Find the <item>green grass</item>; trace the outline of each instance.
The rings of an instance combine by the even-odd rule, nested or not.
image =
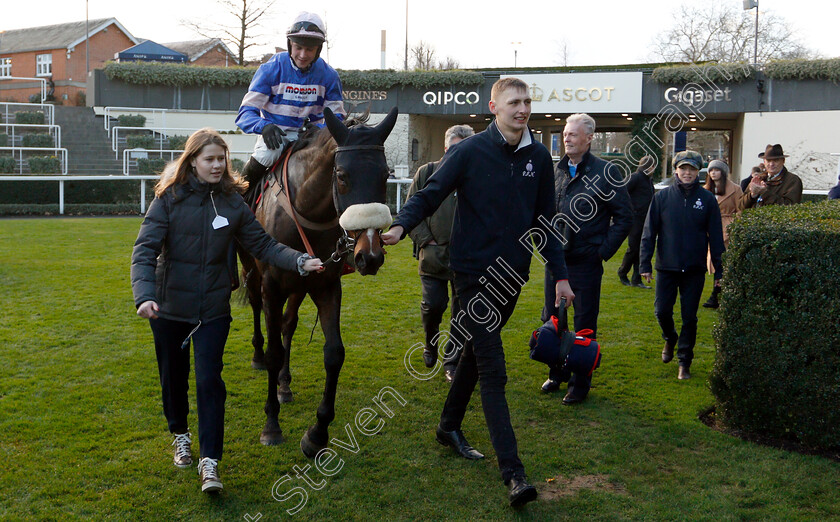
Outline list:
[[[504,333],[509,379],[507,393],[522,460],[544,497],[517,513],[509,507],[476,395],[463,425],[470,442],[489,457],[477,463],[460,459],[434,442],[433,433],[447,389],[441,376],[425,382],[412,378],[403,366],[403,353],[422,339],[419,311],[419,283],[409,241],[389,249],[386,265],[376,277],[347,276],[344,280],[343,337],[347,352],[331,436],[347,440],[344,427],[385,386],[393,387],[408,402],[402,407],[390,400],[394,415],[378,434],[367,437],[353,428],[360,449],[357,454],[333,445],[344,465],[339,473],[326,479],[310,468],[309,477],[326,482],[318,491],[294,477],[293,466],[312,464],[299,451],[298,441],[313,419],[324,381],[320,329],[307,347],[315,309],[307,300],[292,350],[294,403],[283,405],[280,421],[288,441],[279,447],[262,447],[257,439],[264,420],[265,374],[250,369],[250,311],[237,303],[223,371],[228,390],[225,457],[220,468],[226,491],[216,498],[200,494],[195,468],[184,471],[172,467],[170,440],[162,413],[154,352],[148,324],[135,315],[129,284],[130,253],[141,219],[135,218],[0,220],[0,517],[9,520],[107,519],[122,520],[243,520],[246,514],[268,520],[286,519],[297,498],[281,503],[272,497],[272,486],[287,473],[294,479],[276,487],[279,495],[301,485],[308,493],[308,502],[294,518],[305,520],[513,520],[807,520],[840,518],[840,463],[754,445],[705,428],[696,413],[713,402],[706,381],[714,353],[710,333],[716,312],[701,308],[698,343],[691,381],[677,381],[675,362],[664,366],[658,358],[662,343],[653,314],[653,292],[622,287],[614,274],[622,253],[606,264],[599,331],[605,357],[588,401],[579,407],[562,407],[559,394],[539,393],[547,368],[528,359],[527,336],[539,324],[542,278],[537,266]]]

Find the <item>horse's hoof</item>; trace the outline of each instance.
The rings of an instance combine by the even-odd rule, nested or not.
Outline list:
[[[278,386],[277,396],[279,403],[289,403],[293,402],[293,394],[288,384],[286,383],[279,383]]]
[[[281,430],[271,431],[264,430],[260,435],[260,440],[261,444],[268,446],[273,446],[281,444],[285,441]]]
[[[256,370],[266,370],[267,368],[264,362],[260,360],[252,359],[251,363],[251,367]]]
[[[300,442],[300,446],[303,453],[306,457],[310,459],[314,459],[317,454],[323,449],[326,448],[326,444],[322,445],[317,444],[312,441],[309,436],[309,431],[307,431],[302,438]]]

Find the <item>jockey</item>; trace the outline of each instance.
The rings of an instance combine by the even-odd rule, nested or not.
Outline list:
[[[316,13],[301,12],[286,32],[288,52],[277,53],[258,69],[241,104],[235,124],[247,134],[262,134],[256,141],[254,152],[242,172],[242,176],[252,184],[262,178],[280,157],[284,149],[297,138],[302,127],[308,122],[324,127],[323,109],[328,106],[338,118],[343,120],[346,115],[343,104],[341,83],[337,73],[320,56],[326,34],[324,22]]]

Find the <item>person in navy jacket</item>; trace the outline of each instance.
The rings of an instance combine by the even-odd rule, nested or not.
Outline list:
[[[697,313],[704,285],[708,252],[715,270],[714,279],[722,278],[722,256],[724,247],[720,211],[714,195],[699,185],[698,176],[703,159],[696,151],[684,151],[677,154],[673,161],[675,172],[675,182],[655,195],[649,210],[642,238],[640,261],[642,276],[647,282],[651,282],[653,253],[656,246],[656,265],[657,273],[654,309],[665,343],[662,353],[663,364],[672,361],[676,347],[679,364],[678,379],[689,379],[697,328]],[[677,334],[673,318],[673,308],[678,292],[680,296],[682,323],[681,332]]]
[[[554,185],[551,156],[542,144],[536,143],[528,128],[532,102],[527,84],[517,78],[504,78],[493,84],[489,109],[496,117],[486,130],[466,139],[450,148],[426,187],[412,196],[397,216],[390,230],[381,236],[385,244],[394,245],[436,209],[456,189],[457,203],[450,241],[450,262],[462,309],[453,322],[468,333],[436,432],[437,442],[453,447],[461,457],[480,460],[484,456],[468,444],[460,428],[475,385],[479,383],[482,407],[504,482],[509,486],[509,502],[514,507],[536,499],[536,489],[528,482],[520,459],[505,396],[506,370],[501,331],[513,311],[523,285],[527,279],[533,253],[532,236],[556,283],[557,302],[564,297],[570,304],[575,297],[568,283],[566,268],[560,241],[552,236],[549,229],[554,212]]]

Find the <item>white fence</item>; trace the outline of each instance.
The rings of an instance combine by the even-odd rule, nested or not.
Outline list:
[[[0,123],[0,131],[5,129],[4,133],[7,134],[10,140],[10,145],[15,146],[16,142],[22,142],[23,135],[17,132],[17,129],[22,128],[41,130],[45,131],[53,137],[55,145],[61,145],[61,127],[57,125],[39,124],[22,124]]]
[[[0,175],[0,181],[58,181],[59,185],[59,214],[63,216],[65,207],[64,194],[64,183],[67,181],[117,181],[140,180],[140,213],[145,215],[146,209],[146,200],[147,180],[158,181],[159,175],[104,176],[57,175]],[[396,208],[398,212],[402,203],[401,189],[402,185],[408,184],[412,180],[400,179],[387,179],[388,184],[396,184]]]
[[[164,127],[166,126],[166,117],[167,109],[122,107],[109,107],[104,107],[104,127],[110,136],[111,128],[111,119],[116,118],[120,115],[140,114],[146,117],[146,125],[150,125]],[[159,115],[160,121],[157,120]]]
[[[0,151],[11,151],[13,159],[17,153],[18,157],[15,162],[17,162],[17,169],[20,175],[22,175],[24,162],[23,153],[25,152],[42,151],[49,151],[60,160],[60,175],[67,175],[68,171],[68,152],[66,148],[56,147],[16,147],[0,147]]]
[[[42,101],[46,99],[48,93],[47,86],[47,79],[42,77],[38,78],[28,77],[17,77],[12,76],[0,78],[0,81],[18,81],[22,80],[27,81],[36,81],[40,82],[40,93]]]
[[[54,106],[50,104],[41,103],[37,104],[30,103],[0,102],[0,123],[11,123],[15,118],[15,112],[30,112],[39,110],[45,114],[45,124],[50,125],[55,125]]]

